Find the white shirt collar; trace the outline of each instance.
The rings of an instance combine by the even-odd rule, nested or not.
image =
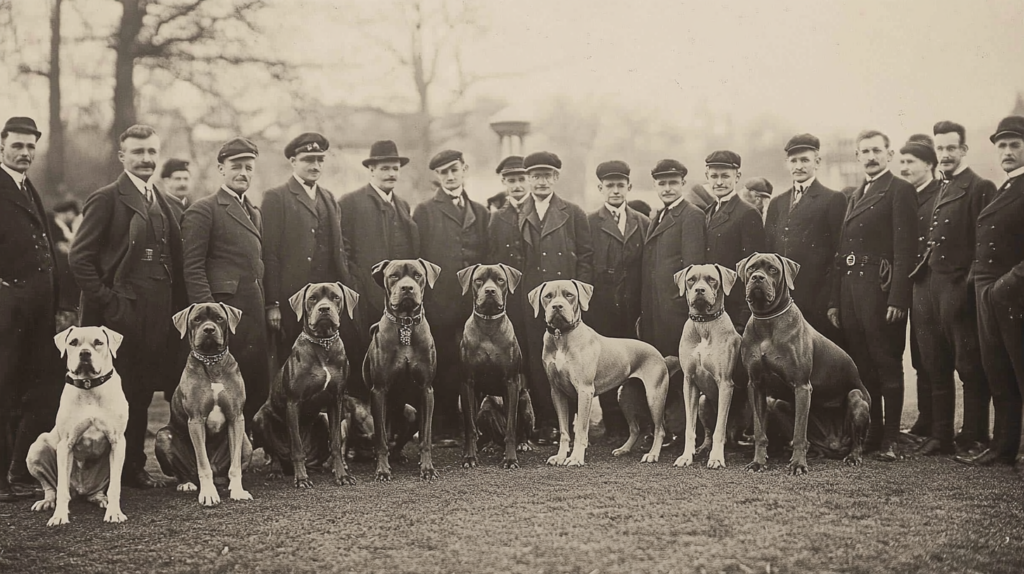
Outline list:
[[[537,214],[539,218],[543,219],[550,205],[551,199],[554,193],[550,193],[547,197],[542,199],[535,195],[534,196],[535,207]]]
[[[554,194],[552,193],[545,196],[547,197],[542,198],[538,196],[534,195],[533,196],[535,204],[544,204],[545,206],[550,204],[550,201]]]
[[[611,205],[606,202],[603,206],[610,212],[608,213],[613,213],[617,212],[621,218],[625,213],[625,208],[626,204],[624,203],[617,207]]]
[[[816,177],[812,176],[812,177],[801,183],[793,181],[793,186],[795,191],[798,191],[802,189],[805,193],[809,188],[815,181]]]
[[[867,177],[866,182],[872,182],[876,181],[890,171],[887,167],[881,172],[874,177],[868,178]]]
[[[514,208],[518,208],[522,206],[523,202],[526,200],[527,196],[523,196],[521,199],[517,200],[512,197],[511,195],[507,196],[507,200]]]
[[[17,185],[20,187],[22,186],[24,181],[27,177],[25,173],[18,172],[10,168],[6,165],[0,162],[0,167],[12,177]]]
[[[244,207],[244,192],[241,196],[226,186],[227,185],[222,185],[221,189],[225,191],[230,196],[234,198],[240,202]]]
[[[716,198],[717,205],[716,209],[720,209],[723,203],[727,202],[737,195],[735,187],[734,190],[725,196],[720,198]]]
[[[441,188],[446,195],[453,200],[462,196],[464,189],[463,187],[458,188],[454,193],[442,187]]]
[[[673,209],[681,203],[684,199],[682,196],[664,208],[665,212]]]
[[[1016,169],[1008,173],[1007,174],[1007,179],[1009,179],[1023,175],[1024,175],[1024,166],[1021,167]]]
[[[385,192],[371,182],[370,184],[371,186],[381,198],[385,203],[393,204],[393,192]]]
[[[952,173],[952,179],[959,175],[963,172],[969,167],[965,159],[960,164],[958,168]]]
[[[926,182],[921,185],[916,187],[916,191],[919,193],[921,192],[930,185],[934,180],[933,178],[929,178]]]
[[[125,171],[125,173],[135,186],[140,193],[145,197],[147,196],[146,189],[148,186],[152,190],[152,185],[145,182],[136,176],[129,172]]]
[[[312,186],[308,186],[297,174],[292,174],[295,179],[305,191],[307,195],[310,199],[315,201],[317,185],[316,181]]]

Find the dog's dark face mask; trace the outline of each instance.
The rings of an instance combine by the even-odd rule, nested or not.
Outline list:
[[[508,288],[505,274],[500,268],[492,266],[482,266],[474,272],[473,283],[475,307],[478,312],[488,315],[496,315],[504,311]]]
[[[228,318],[219,305],[211,304],[204,304],[193,309],[189,321],[190,341],[192,348],[204,354],[215,354],[225,350],[228,346],[229,333]]]
[[[746,299],[752,311],[759,313],[768,313],[779,307],[788,296],[788,289],[784,275],[785,271],[778,261],[772,261],[772,257],[758,257],[748,262],[745,271]]]
[[[325,338],[333,336],[338,330],[340,326],[340,312],[345,303],[341,289],[333,284],[317,284],[307,290],[304,303],[306,316],[306,325],[315,337]]]

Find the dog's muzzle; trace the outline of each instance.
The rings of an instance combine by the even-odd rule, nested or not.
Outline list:
[[[747,294],[746,298],[748,302],[756,302],[760,299],[769,304],[773,303],[776,298],[776,291],[773,284],[766,275],[760,272],[755,272],[749,278],[746,291]]]

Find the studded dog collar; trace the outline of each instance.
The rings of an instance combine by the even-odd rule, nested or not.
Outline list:
[[[72,377],[70,373],[67,373],[65,377],[65,384],[68,384],[80,389],[89,390],[100,386],[106,383],[112,378],[114,372],[112,369],[110,372],[99,377],[93,378],[77,379]]]
[[[688,318],[692,321],[702,323],[710,322],[714,321],[718,319],[723,315],[724,311],[724,307],[718,310],[710,315],[697,315],[690,313]]]
[[[208,367],[218,363],[228,354],[228,349],[226,348],[219,353],[212,355],[205,355],[194,349],[191,352],[192,357]]]
[[[324,350],[328,350],[334,342],[340,340],[340,333],[336,332],[332,336],[324,338],[319,338],[311,336],[304,332],[300,333],[301,338],[318,346],[323,348]]]
[[[423,316],[423,310],[421,304],[418,314],[412,317],[397,317],[391,313],[387,306],[385,306],[385,317],[393,323],[399,325],[399,340],[401,345],[410,347],[411,343],[412,328],[421,323]]]

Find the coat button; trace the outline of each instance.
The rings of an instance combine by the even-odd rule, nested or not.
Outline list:
[[[310,262],[311,262],[312,258],[311,260],[311,257],[307,257],[307,261]]]

